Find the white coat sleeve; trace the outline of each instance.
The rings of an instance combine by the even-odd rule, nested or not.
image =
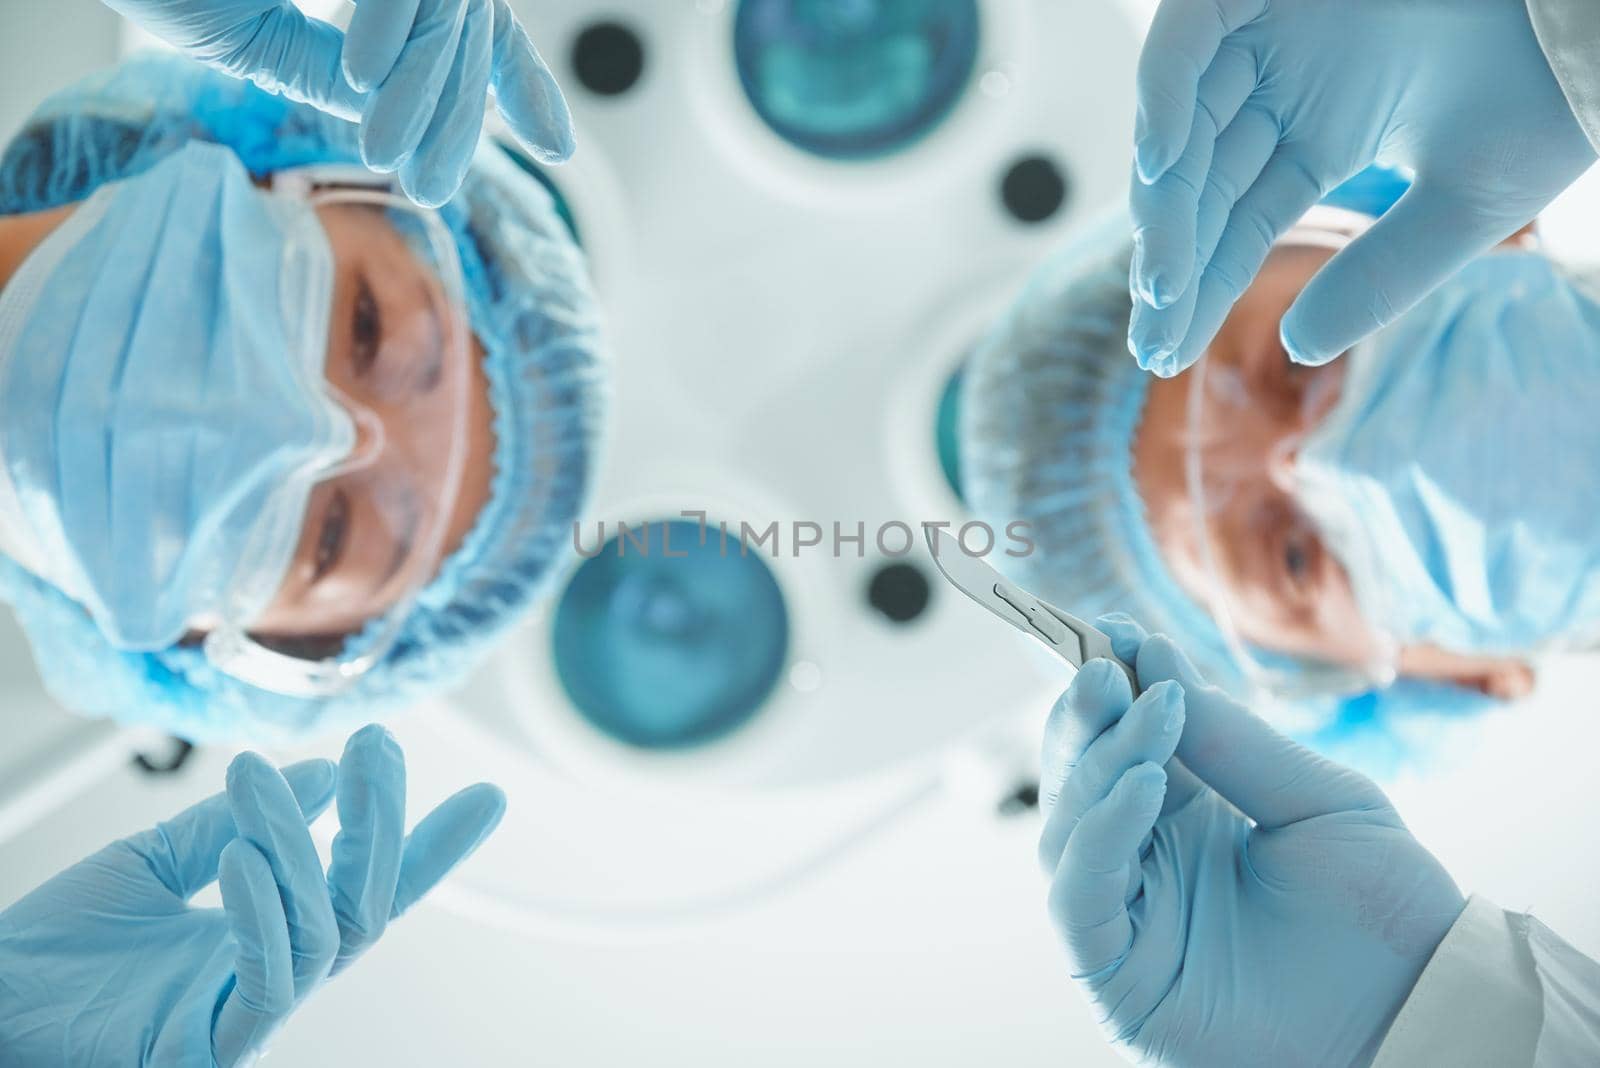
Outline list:
[[[1447,1064],[1457,1068],[1563,1068],[1600,1065],[1600,964],[1578,952],[1531,916],[1503,911],[1484,898],[1473,896],[1436,951],[1386,1035],[1371,1068],[1407,1068],[1423,1064]]]
[[[1596,149],[1600,152],[1600,4],[1592,0],[1527,0],[1535,31],[1554,72],[1576,116]]]

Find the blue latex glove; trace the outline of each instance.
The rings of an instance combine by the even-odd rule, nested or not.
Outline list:
[[[1195,1066],[1363,1065],[1369,1062],[1427,962],[1466,903],[1447,873],[1413,837],[1376,784],[1289,741],[1219,690],[1204,684],[1181,652],[1164,637],[1151,638],[1124,616],[1100,621],[1118,656],[1136,667],[1143,694],[1133,701],[1125,674],[1108,660],[1087,663],[1050,716],[1044,749],[1046,820],[1039,847],[1042,864],[1054,876],[1048,901],[1077,978],[1113,1040],[1146,1064]]]
[[[365,163],[379,172],[399,171],[402,188],[416,202],[433,208],[451,199],[464,179],[481,132],[486,94],[491,87],[510,132],[541,162],[556,163],[570,157],[574,146],[570,113],[558,85],[505,0],[359,0],[347,34],[301,13],[290,0],[105,0],[109,6],[183,52],[225,72],[361,125],[360,144]]]
[[[1282,323],[1282,341],[1294,360],[1324,363],[1406,311],[1458,269],[1528,223],[1597,158],[1536,40],[1524,0],[1163,0],[1145,45],[1138,76],[1137,176],[1131,195],[1136,247],[1130,347],[1143,367],[1173,376],[1199,358],[1264,261],[1273,242],[1337,185],[1377,161],[1414,172],[1414,186],[1370,231],[1335,257],[1304,290]]]
[[[405,772],[401,751],[385,730],[371,725],[352,737],[337,768],[329,761],[309,761],[278,772],[256,754],[243,754],[228,769],[226,791],[149,830],[115,843],[58,875],[0,914],[0,1065],[88,1065],[233,1066],[258,1053],[277,1027],[329,974],[336,974],[382,935],[387,923],[420,899],[495,828],[505,807],[502,792],[486,783],[467,788],[443,803],[404,836]],[[336,795],[340,826],[326,878],[307,826]],[[192,908],[186,900],[213,881],[220,881],[223,910]]]

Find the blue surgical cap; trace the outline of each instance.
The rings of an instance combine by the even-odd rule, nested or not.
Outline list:
[[[439,213],[455,237],[463,268],[472,328],[481,345],[494,418],[494,470],[490,497],[468,535],[419,598],[398,641],[385,658],[339,695],[311,701],[256,689],[213,668],[197,645],[182,644],[154,654],[112,649],[84,610],[47,583],[0,557],[0,596],[10,602],[30,639],[45,684],[58,701],[77,711],[157,726],[191,740],[246,739],[271,742],[314,731],[340,730],[456,686],[541,594],[571,552],[571,533],[593,481],[605,406],[608,363],[584,260],[546,190],[491,142],[480,147],[462,192]],[[45,101],[0,157],[0,214],[34,211],[82,200],[101,184],[137,175],[194,139],[226,145],[257,176],[307,164],[360,161],[354,127],[171,55],[136,57]]]
[[[1323,199],[1323,204],[1376,218],[1385,214],[1410,188],[1411,180],[1404,171],[1375,165],[1359,173],[1336,188]]]

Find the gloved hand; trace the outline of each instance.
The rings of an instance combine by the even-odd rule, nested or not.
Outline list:
[[[559,86],[505,0],[359,0],[347,34],[301,13],[290,0],[105,0],[109,6],[183,52],[229,74],[361,125],[360,144],[366,165],[382,173],[398,170],[404,192],[419,203],[434,208],[450,199],[463,182],[481,131],[486,93],[492,86],[499,110],[513,135],[541,162],[557,163],[571,156],[574,143],[570,115]]]
[[[1135,230],[1134,311],[1129,344],[1141,366],[1169,377],[1198,359],[1264,261],[1273,242],[1337,185],[1376,161],[1413,171],[1414,187],[1370,231],[1335,257],[1304,290],[1282,322],[1282,340],[1292,359],[1323,364],[1409,309],[1461,267],[1526,225],[1597,158],[1539,46],[1524,0],[1163,0],[1147,40],[1138,73],[1137,174],[1130,201]]]
[[[504,809],[504,794],[488,783],[469,787],[445,801],[404,837],[405,769],[400,749],[382,727],[369,726],[352,737],[337,768],[328,760],[308,761],[278,772],[256,754],[241,754],[228,769],[226,791],[147,831],[114,843],[43,884],[0,915],[0,1065],[90,1065],[231,1066],[247,1061],[324,978],[343,969],[381,936],[386,925],[422,897],[494,829]],[[326,879],[307,826],[336,794],[340,827]],[[186,900],[214,880],[220,880],[223,910],[193,908]]]
[[[1048,905],[1067,948],[1073,974],[1093,1004],[1111,1038],[1146,1064],[1196,1066],[1362,1065],[1368,1063],[1433,952],[1465,906],[1463,896],[1437,861],[1413,838],[1376,784],[1289,741],[1219,690],[1202,683],[1183,654],[1165,637],[1150,638],[1125,616],[1099,621],[1118,657],[1135,666],[1143,694],[1133,701],[1126,677],[1110,660],[1087,663],[1051,714],[1045,737],[1043,778],[1047,817],[1040,841],[1040,861],[1053,876]]]

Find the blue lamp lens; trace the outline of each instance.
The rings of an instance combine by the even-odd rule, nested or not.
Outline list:
[[[931,131],[950,111],[966,87],[976,64],[979,35],[978,0],[742,0],[735,21],[735,58],[741,82],[756,111],[775,132],[799,148],[831,159],[858,159],[884,155],[903,148]]]
[[[757,555],[741,555],[736,539],[722,552],[714,527],[702,545],[698,523],[664,520],[620,533],[580,566],[560,600],[554,622],[554,655],[559,678],[579,712],[602,732],[627,744],[651,750],[693,748],[720,738],[751,719],[772,691],[787,656],[788,618],[782,593],[771,571]]]
[[[936,413],[935,442],[940,466],[947,483],[959,500],[966,502],[960,462],[960,430],[962,385],[965,368],[958,368],[950,377],[941,393]]]

